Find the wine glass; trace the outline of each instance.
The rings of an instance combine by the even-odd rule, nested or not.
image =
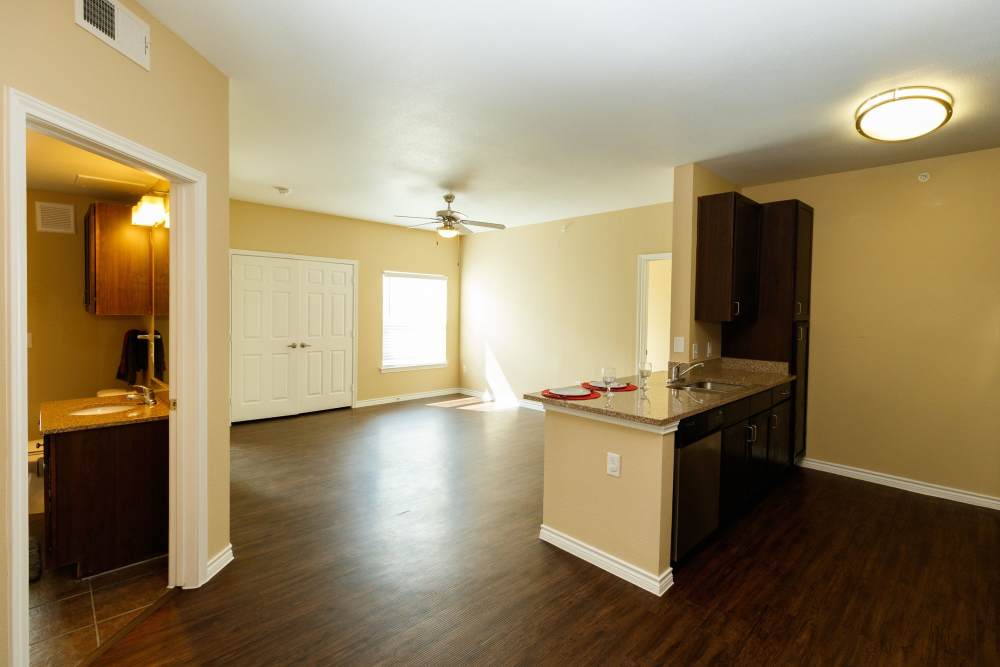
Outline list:
[[[612,388],[617,379],[617,371],[615,367],[603,367],[601,373],[607,398],[609,405],[613,397]]]
[[[646,361],[639,365],[639,374],[641,381],[641,388],[644,393],[647,388],[647,379],[651,376],[653,367],[651,362]]]

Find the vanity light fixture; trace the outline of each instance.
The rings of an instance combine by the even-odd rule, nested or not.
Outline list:
[[[154,227],[162,223],[164,227],[169,228],[169,215],[165,198],[157,195],[145,195],[140,200],[132,209],[132,224],[141,226]]]
[[[943,126],[952,117],[954,100],[948,91],[928,86],[910,86],[885,91],[867,99],[856,109],[855,122],[857,131],[863,136],[877,141],[888,142],[906,141],[929,133]]]

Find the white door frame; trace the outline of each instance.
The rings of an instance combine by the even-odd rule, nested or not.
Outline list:
[[[0,214],[0,394],[0,431],[5,445],[0,448],[0,470],[3,476],[0,504],[7,532],[0,539],[0,602],[6,606],[5,623],[0,629],[0,646],[6,639],[7,653],[0,656],[0,663],[25,666],[28,662],[28,518],[26,471],[27,413],[27,361],[26,130],[33,129],[92,152],[157,175],[171,181],[170,293],[171,329],[169,358],[170,400],[182,399],[170,414],[168,585],[194,588],[208,580],[207,529],[207,341],[207,176],[199,171],[12,88],[4,86],[3,99],[6,121],[2,136],[2,207]]]
[[[349,264],[354,266],[353,287],[352,372],[351,409],[355,408],[357,399],[358,347],[358,299],[360,278],[359,273],[360,261],[353,259],[346,259],[252,250],[236,249],[229,249],[229,269],[230,297],[232,292],[232,257],[237,255],[336,263]],[[233,322],[232,299],[230,298],[230,319],[229,358],[232,359],[232,340]],[[230,367],[230,397],[232,397],[232,381],[233,369]],[[231,405],[230,399],[230,423],[232,426]]]
[[[672,259],[672,252],[639,254],[637,260],[636,341],[636,368],[638,373],[639,365],[645,361],[646,341],[646,332],[648,320],[648,306],[647,302],[648,296],[648,264],[654,261]]]

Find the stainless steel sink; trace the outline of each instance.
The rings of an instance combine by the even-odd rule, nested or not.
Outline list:
[[[686,390],[690,390],[721,393],[727,393],[739,391],[746,387],[739,385],[708,380],[702,380],[668,385],[669,388]]]
[[[128,411],[137,406],[131,405],[101,405],[99,406],[94,406],[73,411],[69,414],[75,416],[85,416],[111,414]]]

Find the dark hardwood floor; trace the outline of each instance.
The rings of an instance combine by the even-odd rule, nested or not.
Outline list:
[[[796,470],[749,516],[719,536],[675,572],[676,585],[660,599],[538,540],[542,484],[542,414],[528,411],[486,412],[427,406],[425,401],[351,411],[347,410],[235,426],[232,432],[232,541],[237,559],[202,589],[178,593],[100,658],[99,664],[230,663],[245,665],[318,664],[687,664],[1000,665],[1000,513],[811,471]]]

